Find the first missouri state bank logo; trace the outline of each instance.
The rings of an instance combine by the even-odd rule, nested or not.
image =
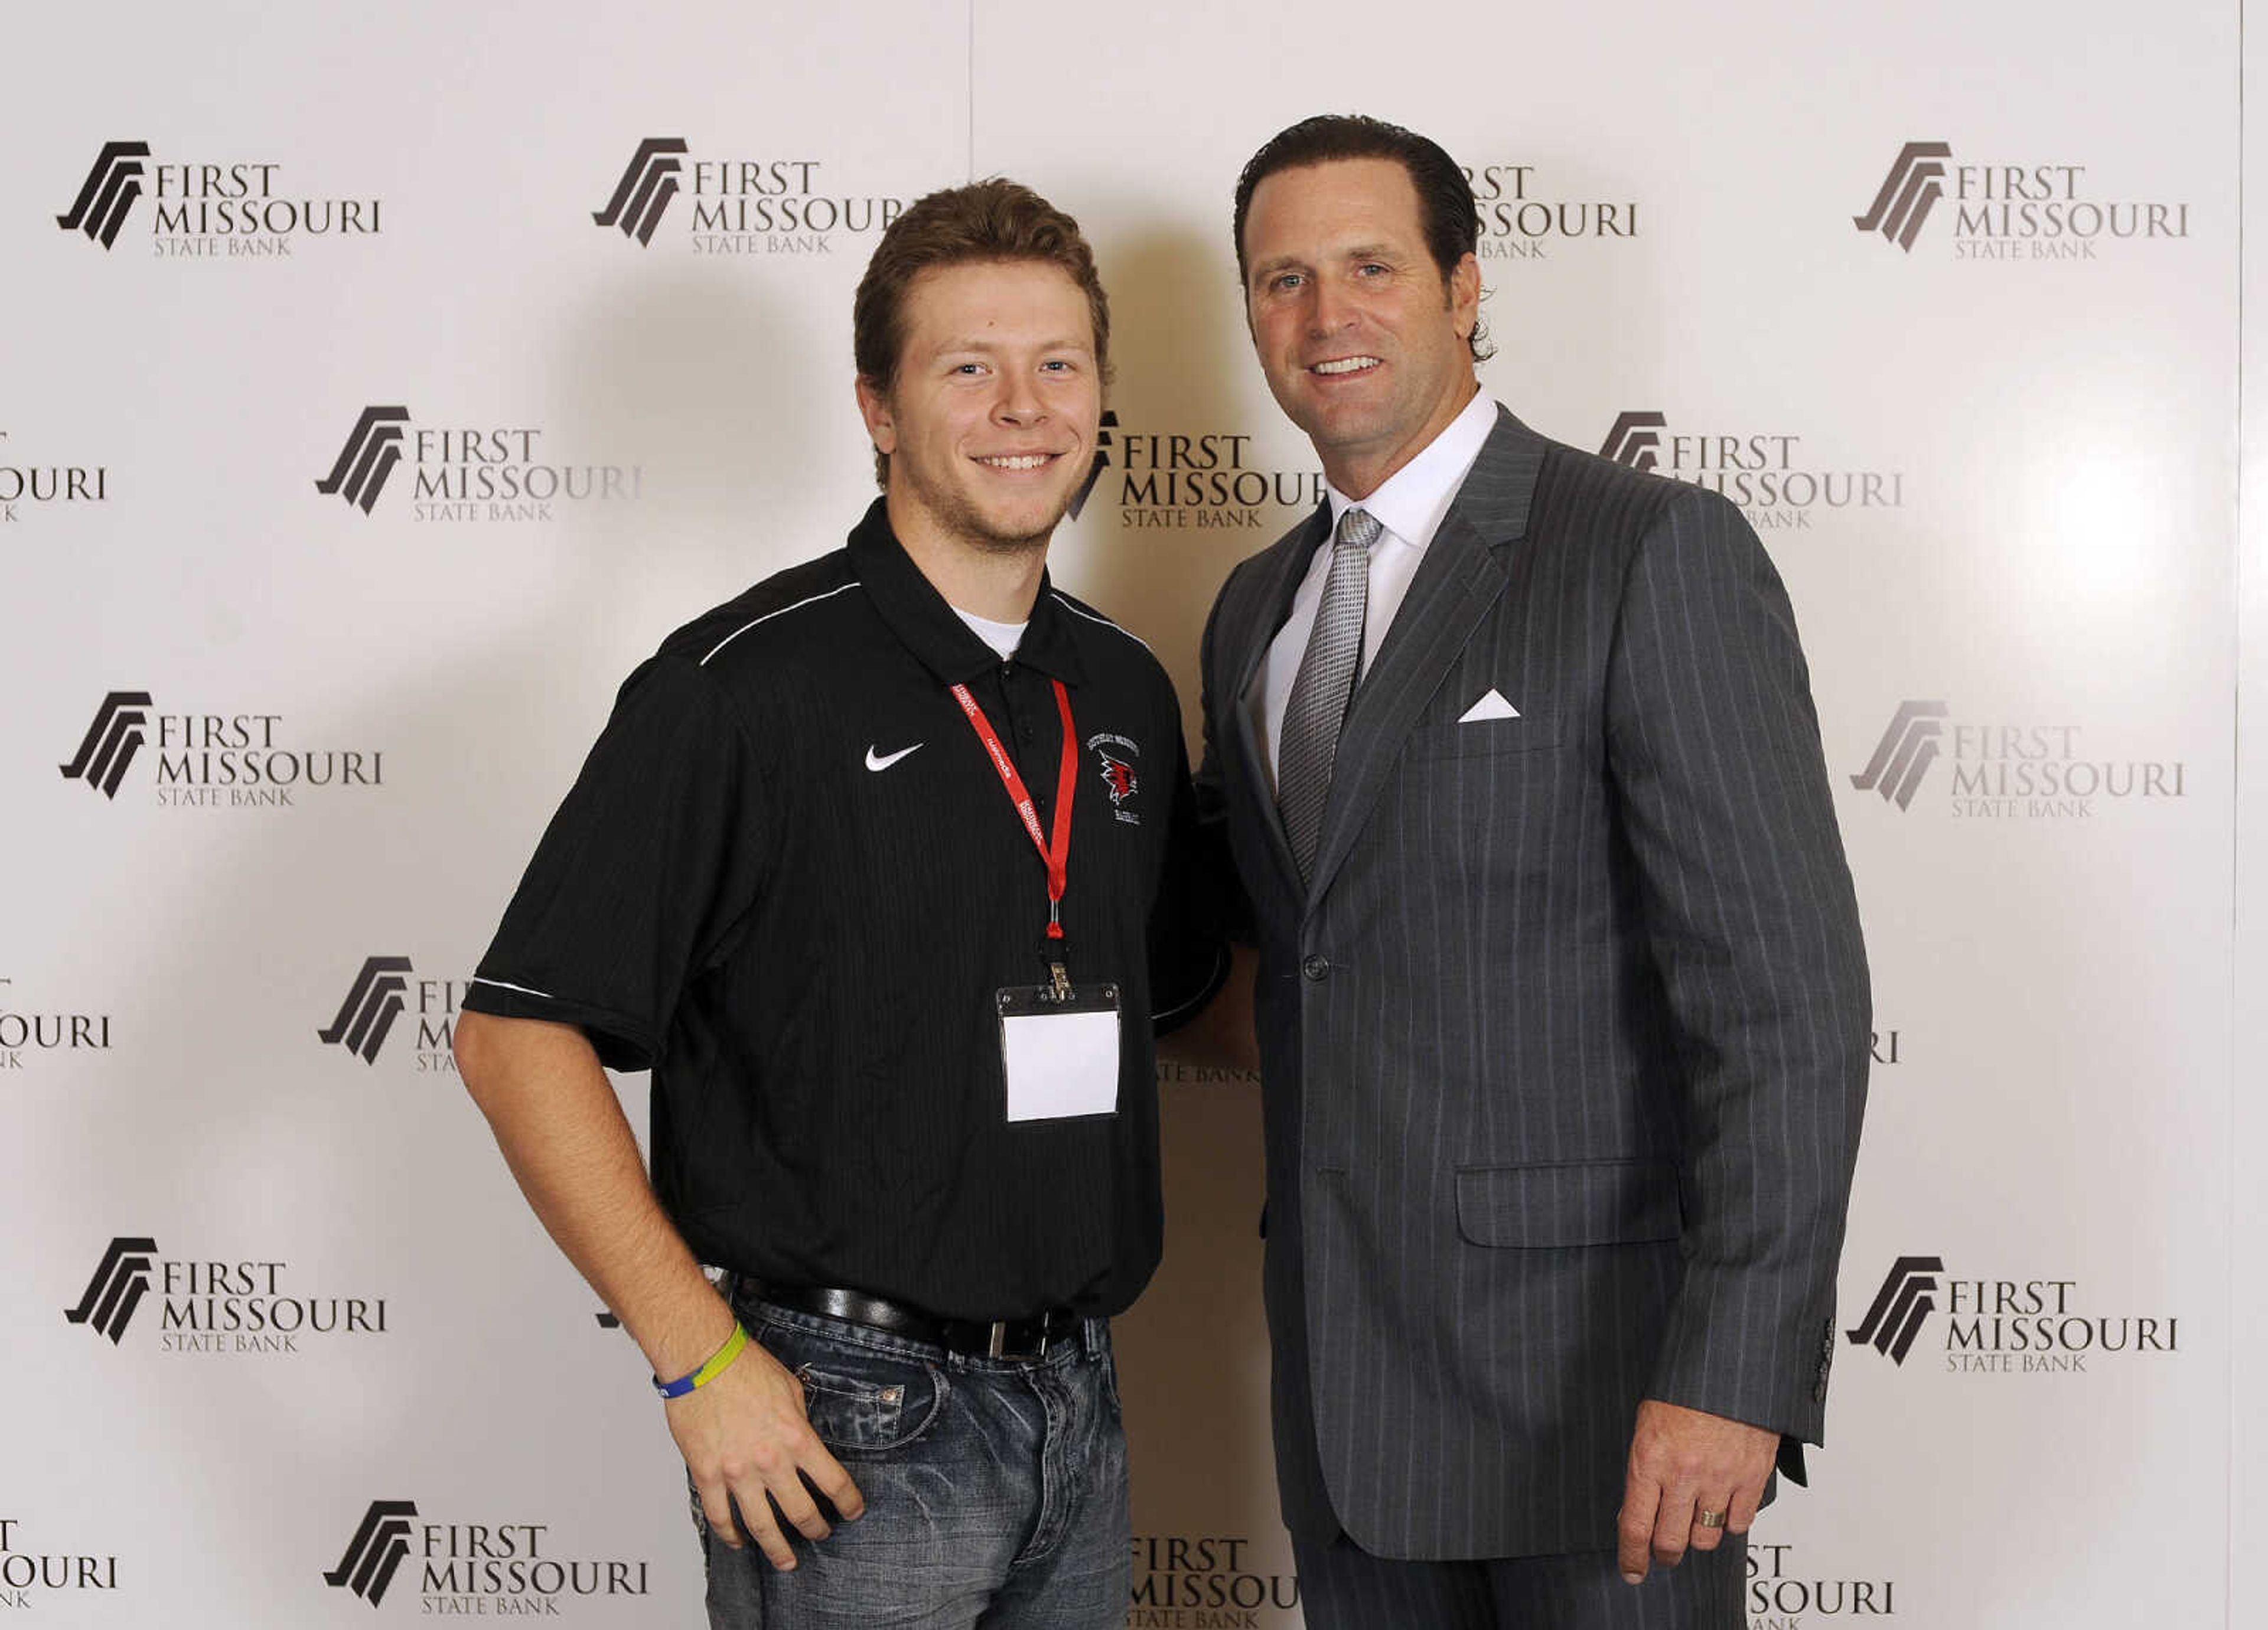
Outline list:
[[[295,242],[312,237],[374,237],[382,232],[383,201],[374,197],[313,196],[293,191],[279,179],[284,166],[280,161],[160,162],[146,140],[107,141],[99,151],[70,208],[54,218],[59,229],[83,236],[106,251],[113,250],[143,197],[150,196],[149,241],[156,258],[276,258],[291,256]]]
[[[63,779],[77,781],[113,802],[137,762],[153,763],[157,802],[169,808],[291,808],[306,789],[375,788],[383,785],[384,751],[313,748],[295,743],[280,712],[173,712],[158,711],[151,691],[119,690],[105,694],[71,760],[58,766]]]
[[[1904,475],[1900,471],[1845,467],[1804,453],[1801,436],[1786,431],[1726,433],[1674,431],[1668,415],[1656,409],[1619,413],[1600,449],[1601,456],[1630,468],[1706,488],[1734,502],[1756,530],[1811,529],[1818,518],[1832,519],[1848,512],[1898,509],[1904,505]]]
[[[79,231],[107,250],[113,247],[134,203],[143,195],[146,166],[152,151],[146,141],[114,142],[104,144],[70,210],[56,218],[59,226],[67,231]]]
[[[416,1562],[414,1580],[422,1615],[468,1616],[560,1615],[563,1601],[646,1597],[650,1594],[649,1562],[636,1559],[558,1555],[550,1524],[521,1521],[425,1520],[416,1501],[404,1499],[379,1499],[368,1503],[337,1563],[321,1573],[325,1582],[379,1609],[392,1592],[406,1563]]]
[[[18,1516],[0,1516],[0,1609],[33,1609],[54,1598],[89,1592],[115,1592],[119,1588],[118,1555],[49,1549],[49,1542],[28,1539],[21,1530],[30,1526]]]
[[[1624,244],[1639,237],[1639,203],[1634,199],[1614,201],[1568,196],[1565,188],[1539,178],[1539,167],[1532,163],[1503,162],[1463,167],[1475,199],[1478,230],[1476,249],[1478,259],[1544,259],[1558,246],[1584,243]]]
[[[325,1582],[335,1588],[342,1588],[375,1607],[381,1604],[401,1562],[410,1555],[410,1518],[419,1515],[415,1501],[379,1500],[371,1502],[337,1567],[324,1573]]]
[[[394,1022],[404,1013],[410,960],[401,956],[373,956],[365,959],[332,1024],[317,1033],[323,1043],[341,1046],[373,1066]]]
[[[1094,454],[1088,472],[1069,502],[1067,513],[1071,520],[1078,520],[1105,471],[1112,463],[1114,435],[1120,423],[1116,410],[1105,409],[1100,418]]]
[[[109,1241],[76,1305],[63,1309],[66,1321],[121,1346],[144,1302],[154,1295],[158,1304],[158,1348],[165,1353],[225,1356],[298,1354],[301,1341],[316,1336],[382,1335],[388,1330],[387,1298],[305,1294],[298,1288],[288,1262],[279,1259],[218,1259],[206,1255],[176,1258],[161,1255],[153,1235],[116,1236]]]
[[[112,1047],[112,1018],[110,1014],[63,1010],[44,1003],[35,1004],[19,998],[11,977],[0,976],[0,1072],[27,1071],[26,1056],[35,1064],[81,1051],[107,1052]]]
[[[523,425],[418,427],[406,405],[380,403],[362,408],[327,474],[313,483],[319,494],[338,498],[366,516],[372,513],[401,465],[410,465],[411,518],[419,522],[539,522],[553,520],[556,505],[635,500],[643,497],[643,466],[599,461],[561,461],[550,456],[542,429]]]
[[[1909,253],[1933,210],[1942,197],[1947,160],[1952,155],[1949,144],[1940,142],[1908,142],[1901,150],[1867,213],[1852,218],[1859,232],[1880,232],[1884,238]]]
[[[64,778],[83,780],[107,798],[114,800],[129,769],[146,741],[147,711],[154,705],[151,694],[145,691],[112,691],[104,697],[72,761],[59,767]]]
[[[899,196],[847,191],[819,178],[825,164],[816,158],[696,159],[682,137],[651,136],[640,140],[603,207],[590,212],[594,225],[619,232],[643,248],[651,247],[681,193],[689,194],[690,210],[676,212],[694,254],[701,255],[813,255],[831,254],[844,237],[878,234],[902,212],[908,200]]]
[[[1911,811],[1926,787],[1935,786],[1950,815],[1962,819],[2081,819],[2096,817],[2110,808],[2185,798],[2186,762],[2102,753],[2093,748],[2088,732],[2076,723],[1974,723],[1956,719],[1946,700],[1924,698],[1901,701],[1862,769],[1848,778],[1855,791],[1874,793],[1903,814]],[[1948,775],[1933,778],[1933,772],[1941,757],[1950,759]]]
[[[1948,1373],[2015,1375],[2085,1374],[2106,1358],[2178,1353],[2178,1316],[2109,1314],[2090,1310],[2075,1278],[1971,1278],[1950,1276],[1939,1255],[1896,1257],[1859,1324],[1843,1332],[1849,1344],[1869,1348],[1900,1368],[1924,1345],[1941,1356],[1937,1368]],[[1941,1334],[1931,1334],[1941,1310]]]
[[[1319,470],[1261,468],[1254,462],[1256,437],[1249,432],[1130,430],[1122,425],[1116,409],[1101,414],[1091,468],[1071,499],[1067,514],[1078,520],[1099,490],[1116,502],[1121,527],[1261,528],[1283,508],[1311,509],[1324,500],[1324,477]],[[1114,467],[1122,473],[1115,482],[1105,478]]]
[[[0,428],[0,526],[17,525],[26,513],[35,514],[55,506],[107,503],[107,466],[58,462],[35,450],[26,455],[11,446],[11,431]]]
[[[342,497],[348,505],[371,513],[400,459],[409,414],[406,407],[375,405],[363,409],[328,476],[315,482],[318,492]]]
[[[1958,163],[1950,143],[1911,140],[1902,146],[1866,212],[1850,218],[1858,231],[1880,236],[1910,255],[1929,223],[1949,213],[1956,261],[2095,260],[2104,242],[2187,240],[2189,233],[2188,203],[2109,198],[2086,179],[2089,166],[2068,163]]]
[[[372,955],[364,959],[331,1022],[316,1032],[319,1041],[360,1058],[365,1066],[375,1066],[398,1022],[415,1010],[413,1050],[416,1073],[454,1073],[453,1027],[468,981],[417,977],[410,958],[401,955]]]
[[[1950,711],[1943,701],[1911,700],[1901,703],[1865,769],[1852,778],[1852,785],[1861,791],[1874,791],[1903,811],[1909,808],[1932,764],[1940,756],[1944,721]]]
[[[1300,1606],[1300,1584],[1294,1574],[1276,1572],[1259,1553],[1260,1548],[1247,1536],[1193,1533],[1161,1533],[1132,1535],[1132,1581],[1128,1624],[1130,1630],[1142,1626],[1197,1624],[1245,1626],[1257,1624],[1261,1612],[1288,1612]]]
[[[1934,1298],[1945,1265],[1940,1257],[1897,1258],[1859,1325],[1845,1332],[1851,1343],[1870,1346],[1896,1364],[1903,1366],[1925,1321],[1936,1307]]]
[[[688,144],[681,138],[651,137],[642,140],[604,209],[593,213],[596,225],[618,228],[642,247],[649,246],[665,212],[680,190],[680,181]]]
[[[78,1304],[64,1313],[69,1323],[87,1326],[115,1345],[120,1343],[138,1306],[150,1290],[151,1270],[158,1247],[153,1238],[121,1236],[111,1240]]]

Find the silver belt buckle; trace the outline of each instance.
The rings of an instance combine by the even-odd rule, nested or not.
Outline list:
[[[995,1360],[1009,1358],[1037,1360],[1044,1357],[1049,1345],[1045,1321],[1043,1317],[1040,1322],[1041,1332],[1036,1346],[1028,1352],[1008,1353],[1005,1340],[1011,1321],[996,1321],[990,1324],[986,1348],[987,1356]]]

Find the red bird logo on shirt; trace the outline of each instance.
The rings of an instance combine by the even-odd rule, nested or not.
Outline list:
[[[1137,790],[1138,781],[1132,766],[1099,749],[1102,777],[1109,791],[1114,806],[1121,805],[1132,797]]]

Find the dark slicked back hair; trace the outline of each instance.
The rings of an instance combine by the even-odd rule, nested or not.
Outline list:
[[[1252,197],[1261,181],[1276,173],[1344,160],[1375,159],[1398,163],[1409,176],[1417,196],[1422,233],[1445,284],[1465,255],[1476,253],[1480,219],[1468,175],[1437,143],[1402,127],[1362,114],[1320,114],[1305,119],[1279,132],[1259,149],[1243,168],[1234,193],[1233,229],[1241,285],[1248,276],[1244,234]],[[1477,319],[1468,343],[1476,364],[1494,353]]]
[[[857,374],[886,399],[893,391],[906,338],[905,299],[917,279],[927,271],[967,264],[1035,262],[1056,266],[1086,296],[1094,330],[1094,347],[1101,382],[1110,382],[1108,304],[1089,247],[1075,220],[1031,189],[1005,178],[997,177],[929,194],[916,202],[887,226],[869,262],[854,297],[853,343]],[[888,455],[876,450],[877,483],[887,487]]]

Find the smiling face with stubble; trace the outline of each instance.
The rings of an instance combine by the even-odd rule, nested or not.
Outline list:
[[[905,293],[904,341],[895,377],[886,395],[861,379],[858,402],[874,446],[889,457],[888,486],[894,520],[981,550],[1020,552],[1043,546],[1087,472],[1099,425],[1102,387],[1088,297],[1066,272],[1047,262],[1013,261],[961,263],[923,271]]]

